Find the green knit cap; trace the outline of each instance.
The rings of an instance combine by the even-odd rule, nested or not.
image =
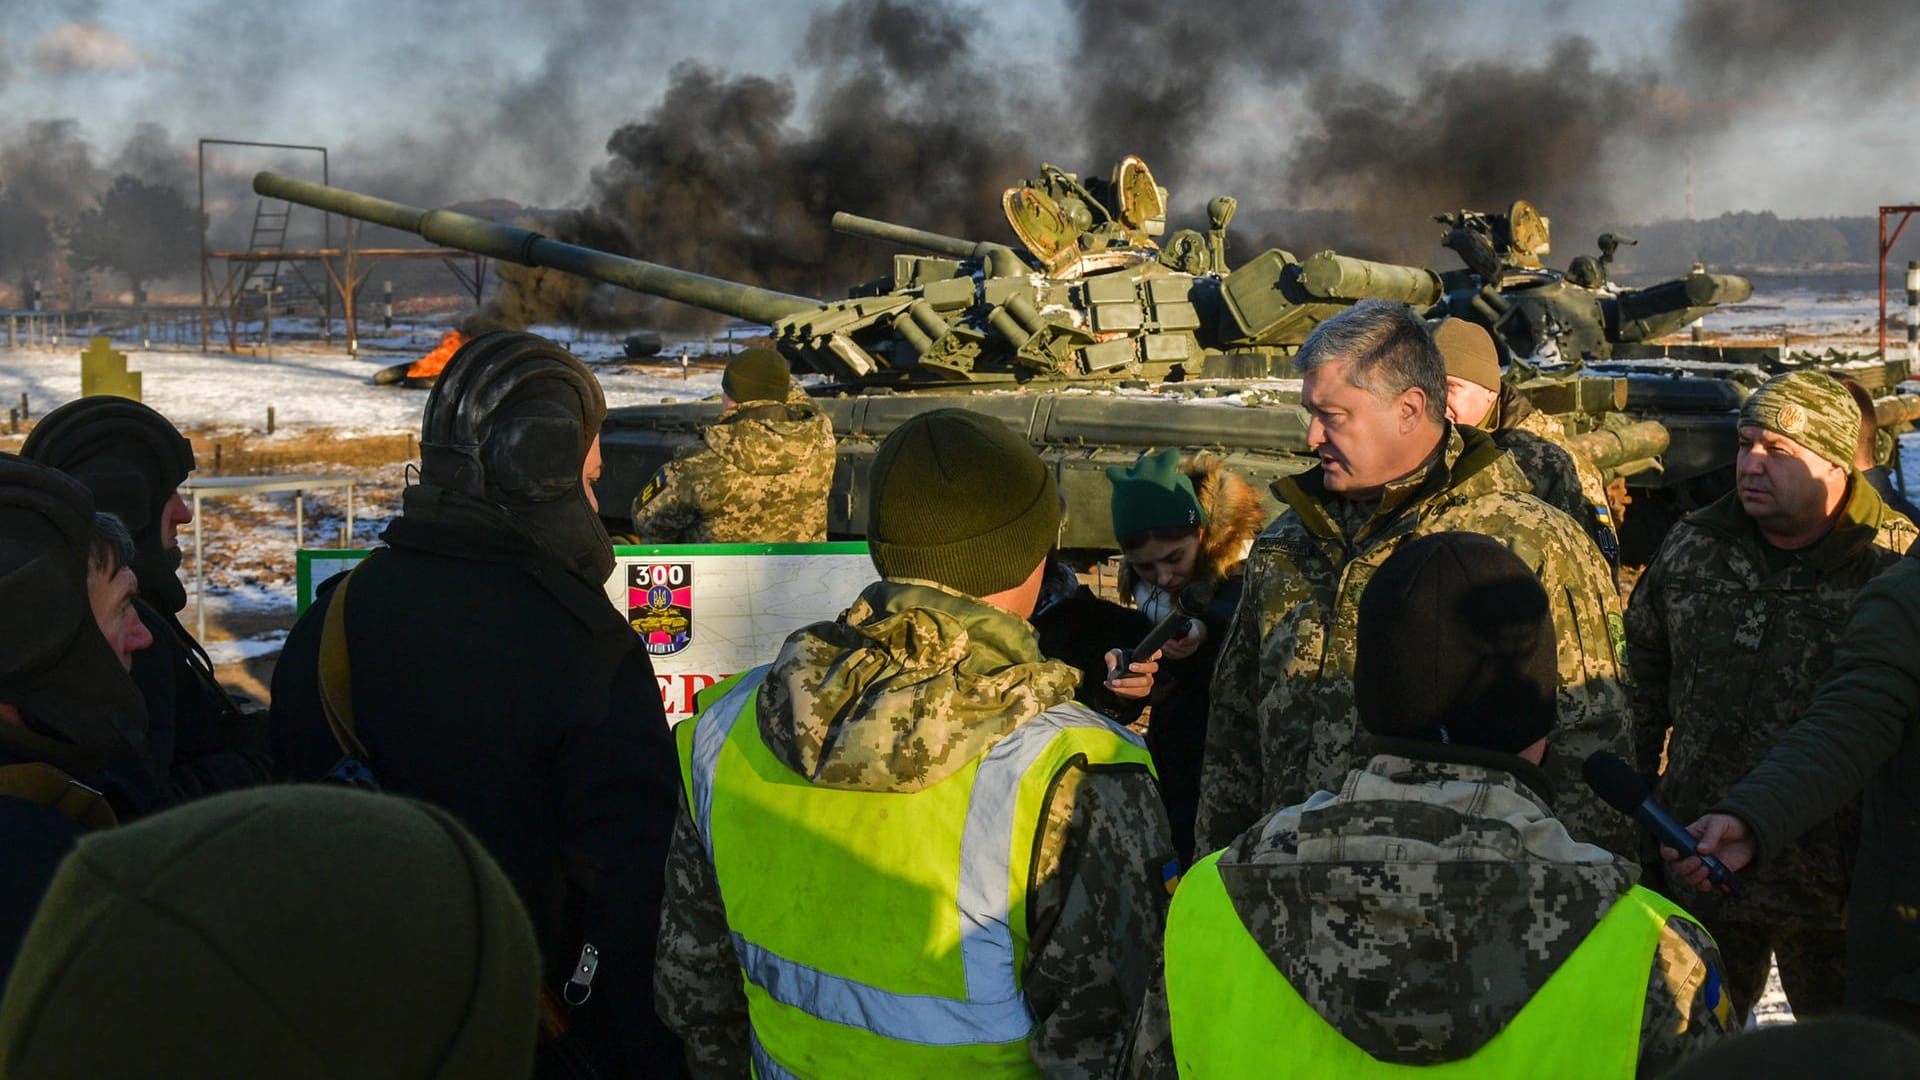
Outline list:
[[[867,535],[872,560],[882,576],[928,579],[977,598],[1018,586],[1040,564],[1057,539],[1061,513],[1054,474],[1027,442],[1001,421],[954,407],[915,415],[893,431],[880,445],[869,472]]]
[[[469,833],[444,812],[425,804],[338,787],[306,785],[259,788],[206,799],[86,839],[64,860],[22,945],[0,1011],[0,1075],[45,1078],[125,1076],[523,1078],[532,1072],[541,963],[528,919],[503,873]]]
[[[1208,524],[1208,516],[1198,500],[1191,478],[1181,469],[1181,456],[1178,448],[1169,448],[1143,453],[1132,467],[1111,466],[1105,471],[1113,487],[1110,506],[1115,538],[1123,539],[1155,528],[1201,526]]]
[[[1741,426],[1757,426],[1787,437],[1818,456],[1842,468],[1852,467],[1861,419],[1858,407],[1845,387],[1825,373],[1798,371],[1773,377],[1752,393],[1743,403],[1738,421]]]
[[[777,352],[769,348],[755,347],[743,351],[729,362],[723,375],[722,384],[723,393],[737,403],[766,402],[785,402],[793,386],[788,362]]]

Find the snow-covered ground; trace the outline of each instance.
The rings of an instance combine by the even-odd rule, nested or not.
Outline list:
[[[275,409],[276,432],[327,427],[345,438],[368,434],[418,433],[426,391],[373,386],[372,374],[405,358],[394,355],[349,357],[344,350],[303,343],[276,347],[273,358],[115,346],[127,353],[129,370],[141,372],[143,400],[185,428],[265,431],[268,406]],[[31,413],[37,417],[80,394],[79,344],[59,349],[0,349],[0,403],[13,408],[26,393]],[[697,399],[719,393],[719,370],[693,368],[685,378],[665,364],[634,368],[608,361],[592,363],[611,406]]]

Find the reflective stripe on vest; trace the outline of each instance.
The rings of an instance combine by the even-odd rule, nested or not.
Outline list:
[[[1621,897],[1505,1028],[1469,1057],[1428,1066],[1396,1065],[1377,1060],[1347,1040],[1298,993],[1243,924],[1220,877],[1217,852],[1197,864],[1183,879],[1169,914],[1165,943],[1165,978],[1174,1054],[1181,1076],[1259,1075],[1281,1067],[1294,1076],[1372,1077],[1411,1072],[1440,1077],[1634,1076],[1648,980],[1658,942],[1670,917],[1692,918],[1666,899],[1637,886]]]
[[[1091,737],[1112,744],[1088,754],[1099,763],[1121,760],[1151,762],[1140,739],[1075,704],[1053,708],[1017,727],[969,765],[971,786],[950,793],[965,796],[964,820],[958,823],[959,863],[945,872],[955,891],[959,970],[965,996],[897,992],[794,960],[736,930],[732,939],[748,982],[780,1006],[898,1042],[932,1048],[1014,1044],[1025,1062],[1024,1042],[1035,1023],[1017,978],[1025,931],[1014,932],[1025,902],[1012,896],[1016,844],[1031,844],[1032,835],[1017,836],[1023,783],[1063,734],[1076,735],[1081,746]],[[763,666],[711,689],[699,715],[680,732],[690,812],[711,860],[715,853],[715,796],[728,743],[761,745],[752,707],[767,670]],[[760,1040],[776,1033],[755,1031],[755,1070],[761,1077],[793,1075],[792,1070],[778,1064]],[[756,791],[767,797],[812,797],[789,783]],[[733,764],[729,784],[760,784]],[[860,799],[905,800],[911,794],[856,793]],[[723,872],[720,883],[724,900],[731,882]],[[755,727],[734,731],[743,715]]]

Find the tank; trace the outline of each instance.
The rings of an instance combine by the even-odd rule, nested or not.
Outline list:
[[[1844,365],[1878,396],[1889,396],[1905,366],[1850,358],[1805,359],[1723,349],[1676,356],[1643,345],[1662,327],[1677,329],[1703,310],[1750,294],[1746,279],[1699,273],[1644,290],[1615,290],[1598,259],[1573,280],[1540,264],[1547,221],[1522,202],[1503,215],[1441,215],[1466,269],[1447,271],[1369,261],[1325,250],[1303,258],[1272,248],[1230,267],[1227,236],[1235,200],[1221,195],[1208,204],[1208,229],[1166,232],[1166,195],[1139,158],[1128,157],[1108,177],[1087,180],[1050,165],[1002,196],[1014,244],[967,239],[844,213],[834,216],[836,230],[901,247],[888,273],[833,301],[779,292],[555,241],[534,232],[443,210],[424,210],[270,173],[255,176],[257,193],[415,233],[437,244],[564,271],[764,325],[794,369],[822,375],[808,387],[832,420],[840,448],[828,525],[835,536],[859,536],[865,519],[866,475],[878,442],[908,417],[934,407],[961,407],[991,415],[1023,434],[1055,469],[1068,509],[1062,547],[1090,553],[1112,550],[1105,469],[1156,446],[1212,451],[1258,486],[1313,466],[1290,358],[1318,324],[1362,298],[1405,302],[1430,318],[1455,313],[1491,326],[1522,386],[1566,427],[1580,451],[1640,490],[1635,511],[1662,522],[1730,486],[1734,413],[1745,394],[1775,370],[1807,362]],[[602,506],[623,508],[658,467],[720,413],[718,403],[616,407],[603,428]]]
[[[1679,330],[1723,304],[1743,302],[1752,295],[1751,281],[1737,275],[1714,274],[1697,265],[1684,277],[1641,288],[1619,288],[1609,278],[1617,248],[1635,241],[1616,231],[1598,238],[1599,256],[1578,255],[1564,273],[1547,267],[1542,258],[1550,252],[1550,220],[1525,200],[1517,200],[1503,214],[1466,210],[1436,215],[1435,220],[1447,227],[1440,242],[1459,257],[1465,268],[1444,273],[1446,313],[1479,322],[1491,331],[1504,355],[1532,370],[1571,369],[1597,361],[1665,356],[1667,351],[1648,344]]]

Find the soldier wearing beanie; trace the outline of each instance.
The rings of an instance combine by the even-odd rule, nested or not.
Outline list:
[[[140,585],[136,610],[154,644],[134,654],[132,673],[145,698],[151,752],[161,771],[158,787],[131,763],[111,763],[129,785],[147,788],[142,801],[164,805],[267,781],[269,773],[263,723],[240,708],[216,679],[209,655],[177,618],[187,599],[176,573],[183,556],[176,529],[192,521],[192,511],[178,488],[196,466],[191,444],[164,415],[139,402],[111,396],[81,398],[54,409],[36,425],[22,445],[21,455],[73,476],[91,491],[100,510],[118,515],[134,539],[133,569]]]
[[[279,1077],[333,1076],[524,1080],[533,1069],[540,958],[526,914],[498,865],[450,815],[427,804],[329,786],[276,786],[211,798],[85,840],[63,863],[21,952],[0,1013],[0,1074],[54,1079],[116,1076]]]
[[[465,342],[430,392],[423,415],[421,480],[404,491],[403,511],[382,534],[387,545],[348,574],[330,579],[290,633],[272,683],[272,734],[277,763],[291,778],[310,782],[331,775],[348,751],[332,725],[344,698],[361,747],[355,753],[386,791],[426,800],[451,812],[500,863],[532,920],[548,988],[558,1000],[588,945],[600,958],[589,996],[571,1012],[572,1033],[605,1075],[672,1075],[681,1049],[652,1008],[653,958],[666,849],[673,822],[676,767],[658,685],[643,644],[605,598],[614,558],[591,485],[599,472],[604,396],[591,371],[553,341],[525,333],[495,332]]]
[[[1853,470],[1860,413],[1847,389],[1825,373],[1796,372],[1773,378],[1748,397],[1739,416],[1736,490],[1674,525],[1636,587],[1626,616],[1636,744],[1642,772],[1653,779],[1665,745],[1667,762],[1655,785],[1656,796],[1683,821],[1697,815],[1758,763],[1803,715],[1833,661],[1835,645],[1860,589],[1899,560],[1920,533]],[[1856,799],[1743,879],[1745,894],[1736,901],[1695,893],[1671,877],[1666,883],[1713,932],[1726,960],[1733,1001],[1744,1015],[1761,995],[1773,956],[1795,1014],[1803,1018],[1837,1008],[1845,998],[1843,924],[1861,818]]]
[[[95,505],[86,489],[65,475],[10,454],[0,453],[0,838],[8,852],[0,870],[0,978],[4,974],[61,856],[82,832],[148,809],[137,792],[106,773],[105,762],[147,760],[146,719],[141,696],[101,632],[87,595],[87,574]]]
[[[729,362],[722,380],[721,413],[694,444],[682,448],[634,498],[631,511],[635,534],[642,543],[766,543],[821,542],[827,540],[827,503],[836,459],[832,422],[792,380],[786,359],[769,348],[749,348]]]
[[[670,861],[657,1002],[703,1074],[836,1075],[1110,1074],[1147,975],[1176,865],[1147,750],[1132,734],[1072,701],[1079,672],[1043,656],[1028,621],[1060,523],[1054,472],[1003,422],[959,409],[940,409],[909,419],[884,440],[873,461],[865,506],[872,558],[881,575],[838,620],[797,630],[772,662],[705,691],[700,715],[678,728],[686,795]]]
[[[1451,421],[1488,431],[1497,446],[1507,450],[1533,487],[1533,495],[1578,521],[1613,568],[1619,568],[1618,541],[1605,493],[1605,482],[1596,466],[1569,450],[1564,429],[1556,419],[1537,410],[1526,393],[1503,379],[1495,342],[1483,327],[1461,318],[1448,317],[1433,325],[1434,340],[1444,358],[1447,372],[1447,415]]]
[[[1558,682],[1554,627],[1547,594],[1525,562],[1492,537],[1447,531],[1411,540],[1369,578],[1358,604],[1356,679],[1366,755],[1335,789],[1273,812],[1187,874],[1169,914],[1162,972],[1144,1001],[1128,1066],[1135,1077],[1258,1075],[1280,1070],[1331,1077],[1377,1068],[1452,1065],[1470,1075],[1654,1075],[1734,1032],[1719,989],[1718,959],[1707,933],[1675,905],[1636,885],[1636,861],[1577,840],[1553,813],[1553,782],[1539,766],[1556,731]]]

